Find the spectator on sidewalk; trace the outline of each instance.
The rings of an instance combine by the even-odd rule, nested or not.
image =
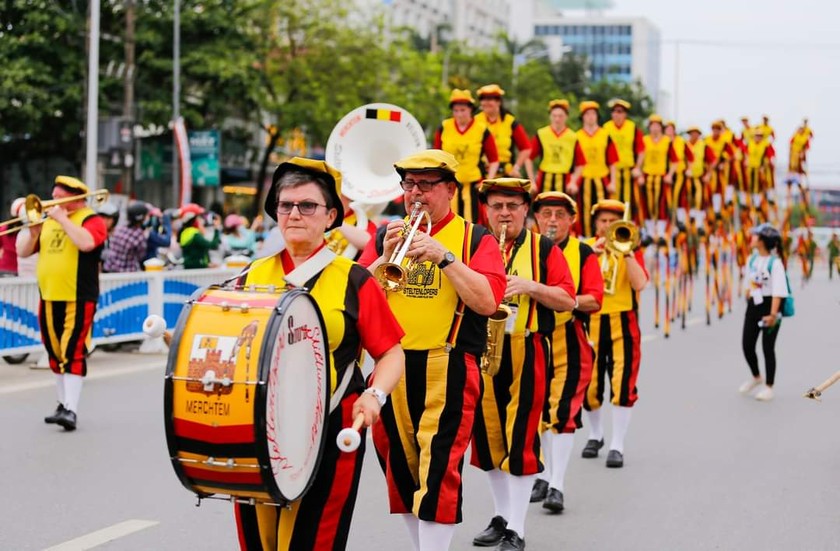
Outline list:
[[[200,214],[194,211],[186,212],[183,218],[182,228],[179,234],[178,241],[181,247],[183,256],[185,269],[195,269],[206,268],[210,266],[209,252],[219,247],[221,242],[220,231],[221,222],[218,216],[213,216],[213,236],[210,240],[205,237],[204,233],[206,226],[203,209]]]
[[[147,248],[147,237],[143,228],[148,212],[148,207],[144,203],[136,202],[128,206],[126,210],[127,224],[116,228],[109,240],[108,253],[103,263],[103,271],[108,272],[132,272],[142,270],[142,262],[145,257]]]

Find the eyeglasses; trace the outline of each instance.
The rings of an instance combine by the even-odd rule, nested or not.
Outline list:
[[[572,217],[565,209],[561,208],[555,209],[557,210],[542,208],[537,215],[539,217],[547,220],[553,218],[560,220],[566,219]]]
[[[404,180],[400,182],[401,188],[405,191],[411,191],[415,186],[422,192],[426,192],[431,191],[432,187],[448,180],[444,178],[439,179],[431,181],[422,181]]]
[[[313,215],[318,207],[327,207],[324,205],[309,201],[296,202],[284,201],[279,201],[277,207],[277,214],[290,215],[294,207],[297,207],[300,214],[306,216]]]
[[[523,206],[525,204],[522,202],[508,202],[506,203],[500,203],[488,204],[487,207],[491,210],[498,212],[500,212],[505,209],[509,211],[513,211]]]

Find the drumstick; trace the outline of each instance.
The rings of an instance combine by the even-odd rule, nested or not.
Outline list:
[[[171,332],[166,330],[166,324],[164,319],[156,315],[149,315],[144,321],[142,331],[151,338],[163,337],[163,339],[167,346],[170,345],[172,336]]]
[[[360,412],[355,418],[352,427],[342,429],[337,436],[336,442],[339,449],[343,452],[349,453],[355,451],[359,446],[361,442],[360,430],[364,424],[365,420],[364,413]]]
[[[821,402],[820,397],[822,392],[840,380],[840,371],[837,371],[830,377],[828,379],[818,386],[810,389],[804,394],[804,397],[814,399]]]

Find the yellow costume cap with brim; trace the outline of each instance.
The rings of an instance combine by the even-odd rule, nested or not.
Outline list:
[[[549,192],[543,192],[536,196],[533,205],[534,212],[537,212],[542,206],[562,206],[568,209],[573,215],[577,215],[577,205],[574,199],[566,193],[554,191]]]
[[[521,195],[530,203],[531,195],[530,197],[531,182],[527,179],[505,177],[505,178],[486,179],[479,185],[479,191],[482,201],[486,202],[487,194],[496,192],[508,195]]]
[[[703,134],[702,133],[701,129],[697,126],[696,125],[692,125],[687,128],[686,133],[691,133],[695,132],[699,134]]]
[[[479,100],[486,98],[499,98],[499,99],[505,95],[505,91],[497,84],[488,84],[478,89],[477,94]]]
[[[88,186],[78,179],[73,177],[62,175],[60,175],[55,177],[55,185],[64,187],[68,190],[77,192],[80,194],[86,194],[90,192]]]
[[[718,128],[722,129],[724,126],[722,121],[720,120],[716,120],[711,123],[711,128],[713,129],[717,127]]]
[[[457,181],[455,176],[459,163],[453,155],[445,151],[437,149],[429,149],[408,156],[396,162],[393,166],[401,178],[405,178],[406,173],[410,172],[443,171],[451,174],[453,181]]]
[[[676,129],[676,122],[673,120],[669,120],[665,122],[665,126],[668,127],[668,126],[672,127]]]
[[[657,114],[653,114],[649,116],[648,121],[648,125],[650,126],[651,124],[658,123],[661,125],[663,124],[663,120],[661,116]]]
[[[549,102],[548,107],[549,112],[556,108],[562,108],[568,115],[569,109],[569,102],[564,99],[554,99]]]
[[[610,199],[606,200],[600,201],[594,205],[591,210],[591,215],[596,216],[599,212],[604,211],[617,213],[623,216],[625,211],[626,205],[622,202],[617,200]]]
[[[324,161],[299,157],[295,157],[278,165],[273,175],[271,187],[265,199],[264,208],[267,214],[277,222],[277,209],[278,203],[276,189],[278,183],[282,176],[291,171],[299,171],[319,177],[326,181],[328,188],[328,192],[332,200],[332,208],[337,209],[337,217],[327,230],[342,226],[344,217],[344,211],[341,199],[341,186],[342,180],[341,173]]]
[[[601,108],[598,102],[590,100],[588,100],[580,103],[579,107],[579,111],[581,115],[586,111],[591,109],[597,111]]]
[[[453,89],[450,94],[449,105],[450,109],[453,105],[460,104],[466,104],[474,107],[475,102],[474,98],[469,90]]]
[[[617,98],[614,98],[609,101],[607,105],[611,110],[617,107],[621,107],[628,112],[631,108],[631,104],[625,100]]]

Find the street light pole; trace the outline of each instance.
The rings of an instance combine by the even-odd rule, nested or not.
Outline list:
[[[173,123],[173,142],[172,165],[173,204],[178,206],[180,194],[180,171],[178,154],[179,154],[175,125],[180,115],[180,108],[179,104],[180,92],[180,0],[174,0],[173,35],[173,113],[172,117]]]
[[[90,0],[90,26],[88,64],[86,140],[85,175],[85,182],[92,189],[98,189],[97,173],[98,125],[98,84],[100,17],[100,0]]]

